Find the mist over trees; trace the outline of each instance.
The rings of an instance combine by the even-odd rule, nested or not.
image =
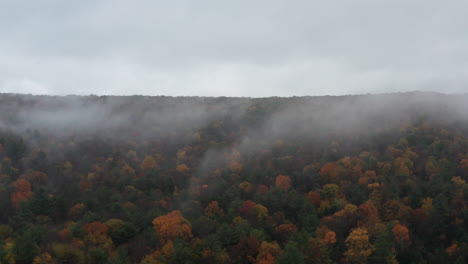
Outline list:
[[[430,93],[402,93],[396,94],[316,97],[266,98],[103,96],[41,96],[0,94],[0,242],[0,263],[258,263],[466,263],[468,248],[468,96]]]

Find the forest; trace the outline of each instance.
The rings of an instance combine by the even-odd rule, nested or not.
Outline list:
[[[448,95],[436,93],[411,92],[375,95],[261,98],[133,96],[52,96],[0,94],[0,264],[161,264],[165,263],[200,264],[237,263],[242,264],[369,263],[468,263],[468,104],[468,95]]]

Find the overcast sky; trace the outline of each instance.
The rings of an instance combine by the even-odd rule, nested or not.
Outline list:
[[[0,0],[0,92],[7,92],[62,95],[68,94],[163,95],[238,96],[276,96],[377,93],[418,90],[451,93],[468,93],[468,0],[443,1],[437,0],[391,0],[287,1],[271,0],[203,1],[173,1],[83,0],[77,1],[49,0]]]

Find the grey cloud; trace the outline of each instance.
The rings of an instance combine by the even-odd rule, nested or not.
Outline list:
[[[56,0],[22,1],[5,0],[0,6],[0,92],[11,92],[49,94],[117,94],[243,96],[276,96],[373,93],[419,90],[453,93],[467,92],[468,72],[468,38],[466,31],[468,24],[465,15],[468,5],[465,1],[378,1],[364,0],[339,2],[266,0],[225,2],[215,1],[132,1],[114,0],[65,2]]]

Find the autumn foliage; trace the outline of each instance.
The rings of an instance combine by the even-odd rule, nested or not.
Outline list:
[[[289,176],[281,175],[280,175],[276,177],[275,186],[283,190],[284,191],[288,191],[291,187],[291,181]]]
[[[14,208],[19,208],[19,205],[21,201],[25,201],[29,199],[32,196],[31,185],[28,180],[22,179],[20,179],[15,182],[14,183],[15,190],[16,191],[11,194],[11,201]]]
[[[184,173],[188,172],[190,170],[186,164],[181,164],[177,166],[176,169],[177,172]]]
[[[224,211],[223,209],[219,207],[219,205],[217,201],[211,201],[206,207],[204,211],[205,215],[210,217],[213,216],[224,216]]]
[[[406,99],[412,95],[405,94],[401,104],[389,103],[390,95],[377,103],[371,96],[316,98],[203,98],[79,96],[69,98],[8,95],[0,95],[0,108],[6,109],[0,116],[0,264],[114,263],[153,264],[191,263],[196,264],[238,263],[243,264],[370,263],[468,263],[468,118],[454,120],[449,110],[457,105],[447,103],[428,110]],[[73,129],[56,126],[29,127],[27,123],[37,110],[42,113],[55,102],[54,113],[63,109],[62,105],[110,111],[112,117],[88,124],[80,130],[74,119],[85,113],[86,119],[94,117],[85,111],[67,121]],[[435,95],[434,101],[445,101],[449,96]],[[354,110],[369,98],[373,104]],[[374,111],[375,105],[383,105],[382,111]],[[19,124],[21,129],[4,129]]]
[[[329,231],[324,235],[323,240],[324,242],[332,244],[336,243],[336,233],[332,231]]]
[[[252,201],[248,200],[243,203],[243,204],[239,209],[240,214],[246,217],[249,217],[255,215],[256,212],[255,205],[256,207],[256,203]]]
[[[144,170],[154,169],[158,167],[158,165],[154,157],[150,156],[146,156],[141,163],[140,167]]]
[[[318,207],[320,206],[321,200],[320,194],[318,192],[310,191],[307,195],[308,200],[315,206]]]
[[[165,239],[174,239],[176,238],[189,239],[193,236],[192,233],[192,229],[191,225],[182,215],[180,211],[176,210],[162,216],[156,217],[152,222],[155,230],[158,235]]]
[[[410,241],[408,228],[400,224],[396,224],[393,228],[392,231],[394,235],[396,241]]]
[[[281,249],[279,245],[275,242],[270,243],[265,241],[263,241],[260,246],[258,256],[257,254],[256,263],[259,264],[271,264],[275,263],[275,258],[279,255],[281,254]]]
[[[372,254],[373,250],[373,246],[371,245],[367,230],[364,228],[357,228],[352,231],[346,239],[346,244],[347,250],[344,254],[347,258],[349,260],[353,263],[365,263],[368,257]]]
[[[342,176],[345,172],[344,168],[340,166],[335,162],[331,162],[327,163],[321,168],[319,173],[321,177],[327,181],[327,182],[334,183],[338,183]]]
[[[285,239],[287,238],[295,232],[298,231],[298,227],[293,224],[281,224],[275,228],[275,232],[279,237],[281,239]]]
[[[105,224],[98,222],[93,222],[85,225],[84,228],[87,234],[107,234],[108,230],[108,228]]]

